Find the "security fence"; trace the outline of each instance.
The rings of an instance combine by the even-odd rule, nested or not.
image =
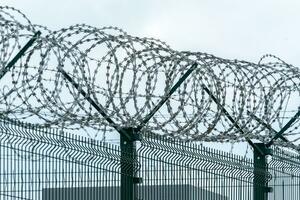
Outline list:
[[[272,200],[278,199],[287,200],[300,199],[300,159],[299,154],[288,152],[279,149],[275,149],[271,160],[269,163],[269,171],[272,177],[268,185],[274,189],[269,195],[269,199]]]
[[[119,146],[52,129],[2,118],[0,124],[0,153],[1,157],[0,166],[0,199],[7,200],[15,199],[38,200],[96,200],[107,199],[116,200],[122,199],[122,195],[128,191],[121,187],[122,176],[131,178],[135,185],[133,197],[137,200],[212,200],[240,200],[254,199],[254,186],[266,190],[266,182],[273,191],[265,194],[271,199],[295,200],[300,198],[299,186],[300,182],[300,164],[299,155],[274,148],[271,158],[267,165],[268,173],[264,174],[264,169],[254,168],[254,160],[189,142],[185,142],[145,132],[136,146],[136,156],[122,154]]]

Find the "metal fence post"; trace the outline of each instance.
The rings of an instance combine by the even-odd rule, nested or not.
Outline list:
[[[125,130],[130,137],[131,138],[129,138],[124,135],[120,135],[121,158],[121,187],[120,185],[121,193],[120,191],[121,196],[121,200],[135,200],[137,196],[137,191],[136,184],[141,183],[143,179],[136,177],[135,170],[135,165],[137,161],[136,145],[135,142],[140,139],[139,138],[137,134],[135,134],[134,128],[123,128],[124,132]]]
[[[257,148],[254,148],[254,180],[253,184],[254,200],[267,200],[268,198],[268,192],[271,192],[271,188],[268,187],[268,174],[267,161],[266,156],[271,154],[270,148],[269,150],[264,143],[255,143],[255,144]],[[263,154],[259,153],[263,151]]]

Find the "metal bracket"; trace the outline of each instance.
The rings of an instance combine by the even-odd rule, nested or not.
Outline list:
[[[136,141],[140,141],[142,140],[142,136],[137,129],[138,128],[130,127],[121,127],[122,130],[127,133],[128,137],[128,140],[133,142]]]
[[[298,119],[300,115],[300,110],[298,110],[298,111],[286,124],[282,129],[278,132],[277,133],[266,146],[269,147],[273,144],[275,140],[282,136],[283,133]]]
[[[195,62],[185,73],[176,83],[159,103],[150,111],[148,115],[146,115],[146,116],[141,123],[136,129],[139,132],[149,121],[154,115],[161,107],[170,97],[180,86],[188,77],[197,67],[199,65]]]
[[[265,192],[268,193],[272,193],[273,191],[273,187],[265,187]]]
[[[136,155],[136,147],[134,143],[135,141],[139,141],[142,139],[141,134],[138,134],[141,130],[161,107],[187,78],[196,68],[199,65],[195,62],[177,82],[170,90],[165,96],[150,112],[137,127],[121,127],[116,124],[106,113],[104,107],[100,104],[98,104],[77,84],[69,74],[61,68],[58,69],[67,81],[68,80],[90,104],[108,121],[110,125],[118,131],[120,135],[121,157],[120,162],[121,160],[121,200],[132,200],[134,195],[134,185],[137,184],[142,183],[142,178],[138,177],[135,177],[135,173],[133,170],[133,162],[129,163],[126,162],[127,156],[130,155],[131,159],[135,161]]]
[[[128,134],[129,129],[132,129],[133,132],[138,133],[153,116],[168,99],[187,78],[196,68],[199,65],[195,62],[185,73],[171,89],[168,93],[154,108],[144,119],[138,127],[134,128],[122,128],[117,125],[106,113],[105,110],[101,104],[97,104],[82,88],[80,88],[79,84],[75,82],[71,76],[65,71],[61,68],[57,69],[64,77],[67,80],[79,91],[81,95],[85,97],[88,102],[109,122],[109,124],[119,132],[119,134],[125,136],[129,141],[133,139],[138,141],[139,136],[134,136],[132,139],[132,136]]]
[[[233,118],[229,113],[222,105],[218,100],[206,86],[207,85],[202,84],[202,87],[206,93],[210,96],[217,105],[217,106],[221,108],[222,111],[232,124],[244,135],[244,132],[242,128],[237,124]],[[257,150],[261,155],[264,155],[264,152],[255,144],[247,137],[245,137],[246,140],[251,147],[252,145],[252,148]]]
[[[136,184],[142,184],[143,182],[143,178],[139,177],[133,177],[133,183]]]
[[[0,70],[0,79],[4,78],[3,77],[15,64],[24,54],[33,44],[38,38],[41,34],[41,32],[39,31],[34,34],[34,35],[26,44],[17,54],[5,67]]]
[[[247,111],[248,116],[249,115],[257,121],[262,125],[264,126],[272,132],[274,132],[275,134],[279,133],[274,129],[270,126],[270,125],[266,123],[261,119],[259,118],[255,115],[249,111]],[[279,134],[279,139],[280,137],[283,141],[288,142],[289,142],[289,140],[281,134],[280,136]]]

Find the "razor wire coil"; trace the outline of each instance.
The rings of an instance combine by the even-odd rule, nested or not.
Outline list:
[[[0,7],[0,59],[1,67],[5,66],[27,41],[38,31],[43,32],[32,47],[0,81],[0,110],[3,115],[23,120],[28,120],[48,126],[63,126],[67,128],[81,128],[90,127],[107,133],[112,130],[106,120],[100,116],[79,92],[60,74],[60,69],[64,69],[95,102],[102,105],[109,115],[120,127],[136,127],[141,121],[184,73],[192,63],[198,63],[198,68],[167,101],[165,105],[151,120],[143,130],[186,140],[207,141],[243,141],[245,137],[262,141],[268,141],[274,133],[269,131],[252,117],[248,113],[255,115],[274,127],[280,129],[292,113],[298,111],[298,105],[295,101],[299,96],[299,69],[286,63],[279,58],[271,55],[264,55],[257,64],[244,61],[223,59],[210,54],[198,52],[176,51],[162,41],[152,38],[145,38],[135,37],[116,27],[108,27],[98,28],[83,24],[79,24],[55,31],[49,30],[43,26],[33,24],[22,12],[10,7]],[[221,106],[227,109],[234,118],[233,125],[226,117],[219,106],[215,105],[210,96],[202,89],[205,85],[219,101]],[[300,137],[296,135],[299,125],[298,119],[284,135],[290,136],[292,142],[297,142]],[[244,135],[236,130],[234,123],[238,124],[244,131]],[[276,143],[283,145],[280,141]]]

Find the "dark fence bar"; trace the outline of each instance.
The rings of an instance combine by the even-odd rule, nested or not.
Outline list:
[[[271,154],[269,149],[268,149],[264,143],[256,143],[255,146],[261,150],[255,149],[254,150],[254,191],[253,189],[254,195],[254,200],[267,200],[268,198],[268,194],[269,190],[267,177],[268,173],[267,164],[267,155]]]

